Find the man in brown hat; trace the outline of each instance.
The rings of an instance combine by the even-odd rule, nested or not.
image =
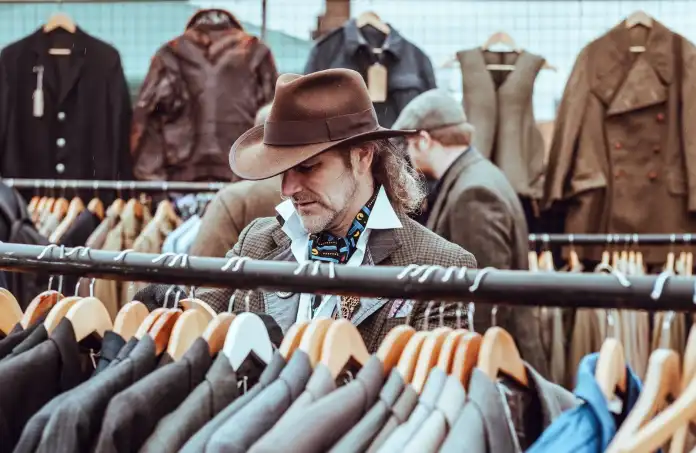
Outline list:
[[[332,262],[349,266],[372,265],[406,266],[410,264],[452,266],[476,268],[476,260],[472,254],[436,235],[409,218],[407,214],[420,207],[424,194],[413,170],[407,163],[405,151],[388,139],[414,133],[380,128],[366,85],[358,72],[344,69],[331,69],[304,76],[284,74],[277,81],[275,98],[265,125],[252,128],[235,141],[230,153],[231,169],[244,180],[260,180],[282,175],[281,194],[285,201],[275,208],[279,216],[254,220],[240,235],[238,242],[228,256],[241,256],[257,259],[299,262]],[[249,298],[250,311],[270,313],[285,332],[293,323],[340,314],[357,325],[369,350],[374,352],[391,327],[405,323],[408,315],[417,329],[423,327],[427,304],[364,298],[252,292]],[[198,295],[220,311],[227,309],[232,290],[215,290]],[[456,303],[441,316],[439,310],[433,310],[427,325],[436,328],[442,320],[455,324]],[[247,296],[237,293],[234,310],[245,310]]]

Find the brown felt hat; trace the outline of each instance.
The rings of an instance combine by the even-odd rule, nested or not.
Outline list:
[[[230,165],[233,172],[243,179],[254,180],[266,179],[279,174],[331,148],[352,142],[409,135],[416,131],[386,129],[380,126],[365,83],[360,74],[349,69],[331,69],[306,75],[284,74],[279,77],[276,86],[275,97],[265,124],[251,128],[237,139],[230,151]]]

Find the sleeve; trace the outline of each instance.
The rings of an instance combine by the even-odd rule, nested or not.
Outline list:
[[[188,94],[179,77],[172,69],[165,64],[164,57],[159,53],[153,57],[148,73],[141,88],[133,113],[133,118],[131,130],[131,150],[134,162],[134,174],[137,179],[144,180],[166,180],[167,175],[165,169],[165,154],[166,150],[162,130],[162,124],[173,121],[183,110],[188,101]]]
[[[431,60],[428,56],[424,54],[423,57],[424,60],[422,64],[422,75],[424,86],[424,92],[433,89],[437,88],[436,78]]]
[[[222,192],[219,192],[207,208],[205,213],[202,219],[200,229],[189,253],[194,256],[224,257],[226,251],[230,250],[238,241],[240,230],[235,221],[235,216],[231,214],[226,205],[225,201],[221,196]]]
[[[572,70],[564,91],[555,121],[553,136],[548,158],[548,163],[546,171],[542,209],[549,209],[554,202],[567,198],[566,184],[576,152],[577,144],[590,91],[588,76],[589,62],[589,47],[585,47],[580,53]]]
[[[677,82],[681,84],[681,129],[683,148],[685,159],[689,194],[688,195],[688,210],[692,212],[696,211],[696,130],[693,126],[693,119],[696,114],[696,84],[692,83],[696,76],[696,47],[690,42],[683,38],[679,37],[682,42],[682,54],[683,68],[681,79]]]
[[[278,72],[273,54],[269,48],[261,44],[259,52],[258,61],[255,65],[255,71],[257,79],[258,87],[256,103],[258,109],[273,101],[274,97],[276,82],[278,78]]]
[[[113,139],[112,137],[113,166],[114,170],[113,179],[118,180],[129,180],[133,178],[133,167],[129,141],[129,130],[131,126],[132,116],[132,109],[129,91],[121,61],[120,56],[118,56],[116,64],[111,73],[110,94],[111,99],[112,117],[113,122],[112,127]]]

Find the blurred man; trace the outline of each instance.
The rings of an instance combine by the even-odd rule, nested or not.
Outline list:
[[[474,254],[480,267],[494,267],[498,269],[527,269],[528,233],[523,209],[515,192],[503,173],[471,146],[474,129],[468,122],[461,104],[443,90],[431,90],[416,97],[402,112],[394,125],[395,129],[418,129],[418,134],[407,138],[409,155],[413,166],[428,179],[430,190],[418,220],[431,230]],[[545,376],[549,365],[541,346],[540,323],[536,308],[515,308],[514,312],[499,306],[495,323],[505,328],[517,339],[522,355]],[[492,324],[492,308],[477,304],[475,314],[475,331],[482,332]]]
[[[236,244],[240,233],[247,225],[257,218],[275,215],[275,206],[281,201],[280,194],[280,176],[266,180],[258,181],[242,181],[231,184],[219,191],[215,198],[210,202],[203,217],[199,232],[190,250],[191,255],[199,256],[222,257]],[[268,104],[258,111],[255,121],[255,125],[263,125],[272,105]]]

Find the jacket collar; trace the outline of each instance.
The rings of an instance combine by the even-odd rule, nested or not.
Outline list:
[[[472,146],[453,162],[451,167],[447,171],[441,184],[439,192],[428,217],[427,228],[434,231],[441,214],[446,205],[449,193],[460,176],[467,168],[484,158],[478,150]]]
[[[631,30],[627,29],[623,21],[594,43],[597,52],[603,56],[595,66],[591,84],[592,90],[608,108],[608,115],[618,114],[660,103],[666,100],[667,93],[666,86],[672,83],[674,67],[673,43],[674,35],[669,29],[657,21],[653,21],[653,26],[649,33],[645,46],[645,52],[637,54],[631,52]]]
[[[364,48],[372,51],[371,46],[363,36],[357,24],[355,19],[351,19],[344,24],[343,29],[345,44],[345,52],[352,57],[359,49]],[[382,47],[383,51],[390,54],[397,59],[401,59],[405,48],[405,41],[401,35],[394,28],[390,26],[390,32],[386,37],[385,41]]]

